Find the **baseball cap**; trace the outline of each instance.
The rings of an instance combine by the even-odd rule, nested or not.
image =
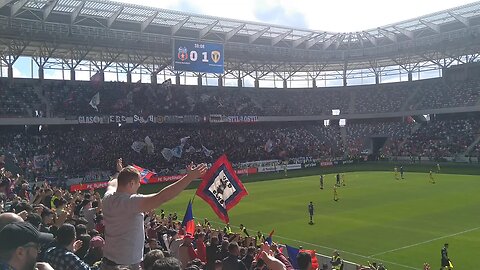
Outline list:
[[[0,250],[12,250],[25,245],[30,242],[41,244],[46,244],[52,242],[54,238],[52,234],[39,232],[34,226],[27,222],[16,222],[6,225],[0,232]]]
[[[100,236],[94,236],[90,241],[90,247],[92,248],[103,247],[105,246],[105,242],[103,238]]]

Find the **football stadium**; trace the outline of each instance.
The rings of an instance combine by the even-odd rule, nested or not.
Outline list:
[[[294,25],[245,20],[104,0],[0,0],[0,269],[29,270],[37,269],[252,270],[383,270],[476,269],[480,238],[480,2],[474,2],[354,32],[321,31]]]

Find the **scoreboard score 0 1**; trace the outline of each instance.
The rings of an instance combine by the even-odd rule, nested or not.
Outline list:
[[[173,55],[173,66],[175,71],[189,71],[194,72],[217,73],[224,74],[224,54],[223,44],[199,42],[183,40],[174,40]]]

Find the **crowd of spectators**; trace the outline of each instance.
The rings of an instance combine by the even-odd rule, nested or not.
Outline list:
[[[480,120],[477,118],[469,118],[465,119],[439,120],[426,122],[415,132],[409,136],[407,138],[405,142],[399,150],[399,156],[418,156],[434,158],[440,158],[449,156],[453,156],[457,154],[463,154],[474,141],[480,129]]]
[[[474,79],[476,80],[456,81],[448,82],[442,79],[431,79],[433,80],[421,81],[420,86],[416,93],[415,97],[413,99],[414,103],[408,106],[417,110],[430,109],[434,109],[454,107],[464,107],[476,105],[479,101],[480,93],[480,80]]]
[[[205,115],[213,114],[234,115],[287,116],[330,115],[336,108],[343,114],[385,113],[406,110],[432,109],[471,106],[476,105],[480,99],[480,80],[450,81],[440,78],[419,81],[394,83],[377,85],[308,89],[266,89],[215,87],[179,86],[167,83],[156,85],[135,83],[109,82],[101,83],[46,80],[40,84],[35,80],[24,79],[15,81],[13,85],[7,84],[5,80],[0,80],[0,115],[32,116],[31,110],[45,110],[49,106],[49,115],[58,117],[86,115]],[[90,101],[98,92],[101,100],[96,109],[89,105]],[[41,101],[33,89],[45,98]]]
[[[5,80],[0,80],[0,116],[13,117],[35,117],[35,110],[40,111],[45,110],[45,106],[41,104],[41,103],[37,95],[34,91],[32,85],[25,85],[21,83],[15,86],[11,86]]]
[[[355,103],[355,113],[380,113],[401,111],[402,107],[406,104],[408,98],[414,91],[404,83],[390,83],[377,86],[367,86],[359,87],[356,92]],[[411,82],[410,85],[415,85],[417,82]]]
[[[189,125],[145,125],[140,128],[136,125],[106,125],[96,126],[84,125],[43,127],[40,132],[36,127],[4,127],[0,129],[0,153],[8,153],[17,163],[21,171],[28,177],[42,175],[61,176],[66,178],[103,179],[112,159],[121,155],[128,162],[135,162],[139,165],[151,169],[161,175],[170,175],[178,173],[192,160],[210,163],[225,152],[233,163],[240,163],[263,160],[288,160],[292,158],[305,157],[326,160],[340,159],[346,157],[356,158],[372,153],[364,150],[373,150],[372,138],[383,138],[387,140],[380,149],[380,154],[386,157],[397,156],[419,156],[433,158],[449,157],[464,153],[477,136],[480,129],[480,121],[474,117],[464,119],[438,120],[421,123],[409,123],[398,121],[377,121],[349,122],[345,127],[342,136],[342,128],[335,124],[327,126],[317,122],[297,123],[235,125],[231,124]],[[145,140],[147,135],[154,148],[146,147]],[[478,151],[478,145],[470,154],[475,156]],[[411,133],[412,126],[418,127],[415,132]],[[134,142],[144,146],[137,149]],[[167,153],[176,153],[173,157]]]
[[[349,155],[353,156],[357,156],[361,155],[361,152],[370,148],[367,144],[367,139],[374,137],[383,137],[388,139],[387,144],[382,148],[385,148],[384,153],[388,150],[389,152],[393,142],[407,138],[410,134],[411,124],[396,121],[394,122],[378,122],[356,123],[351,123],[346,126],[347,136],[347,147]]]
[[[140,165],[154,170],[161,174],[169,174],[185,166],[191,160],[196,160],[204,162],[211,162],[225,152],[233,163],[261,160],[284,159],[291,157],[311,157],[329,159],[333,157],[342,157],[343,153],[335,144],[341,144],[341,137],[333,134],[332,130],[338,131],[338,127],[326,127],[313,124],[306,126],[297,122],[286,125],[239,125],[179,126],[146,126],[141,129],[137,126],[127,125],[121,127],[113,126],[51,126],[43,128],[39,133],[37,129],[24,131],[23,127],[11,128],[4,128],[0,134],[0,151],[12,154],[18,161],[20,166],[27,175],[31,175],[34,171],[34,157],[48,155],[48,167],[51,172],[70,177],[86,173],[91,170],[105,170],[109,168],[111,160],[121,155],[128,162],[134,161]],[[190,137],[182,147],[181,158],[173,157],[169,162],[162,154],[162,150],[166,148],[171,149],[181,145],[181,138]],[[132,149],[133,141],[143,141],[146,136],[150,138],[155,148],[150,154],[145,148],[137,152]],[[314,127],[313,132],[309,127]]]
[[[297,257],[287,258],[277,245],[259,231],[253,235],[241,224],[239,230],[233,228],[227,223],[224,228],[215,227],[206,219],[197,221],[193,233],[187,232],[176,212],[166,214],[162,209],[157,213],[150,207],[144,208],[153,210],[144,211],[143,201],[152,200],[156,196],[144,196],[136,193],[136,187],[131,195],[124,190],[127,185],[120,187],[120,182],[129,173],[130,167],[125,168],[117,160],[117,170],[122,169],[117,174],[103,197],[93,190],[82,192],[72,192],[47,183],[28,183],[23,176],[13,174],[4,168],[3,156],[0,160],[0,265],[3,269],[41,270],[64,269],[88,270],[93,269],[107,270],[111,269],[120,270],[182,270],[247,269],[293,270],[292,259],[303,270],[313,270],[312,265],[316,260],[314,251],[300,251]],[[123,220],[117,225],[113,219],[115,215],[123,215],[114,218],[119,220],[140,218],[140,228],[120,234],[121,230],[115,225],[128,226]],[[139,264],[117,263],[120,259],[128,262],[127,258],[116,258],[117,262],[111,260],[113,254],[121,254],[121,250],[140,254]],[[112,241],[126,241],[136,246],[134,236],[138,231],[141,235],[141,247],[115,246]],[[173,190],[183,179],[157,193],[178,193],[184,189]],[[337,251],[335,252],[330,264],[344,264]],[[188,182],[201,175],[199,170]],[[137,181],[141,180],[139,173],[135,172]],[[117,208],[122,199],[124,208]],[[325,270],[328,265],[324,264],[320,268]],[[123,256],[133,258],[130,253]],[[125,214],[136,211],[135,215]],[[138,209],[134,206],[140,201]]]

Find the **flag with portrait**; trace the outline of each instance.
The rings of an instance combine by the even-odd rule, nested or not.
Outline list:
[[[195,193],[209,204],[220,219],[226,223],[229,223],[228,211],[241,201],[241,199],[248,194],[248,193],[235,172],[227,158],[226,155],[222,155],[205,174],[202,179],[202,181]]]

